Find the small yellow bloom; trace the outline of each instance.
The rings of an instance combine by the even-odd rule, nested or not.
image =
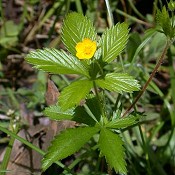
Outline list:
[[[97,46],[96,42],[91,40],[92,39],[85,38],[82,42],[78,42],[76,46],[76,52],[77,50],[76,56],[80,59],[88,59],[92,58],[97,48]]]

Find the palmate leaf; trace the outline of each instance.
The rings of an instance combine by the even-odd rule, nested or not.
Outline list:
[[[58,74],[56,73],[63,74],[80,74],[89,77],[88,68],[84,65],[78,59],[71,55],[69,55],[64,51],[60,51],[56,49],[52,48],[47,48],[43,50],[38,50],[30,52],[25,58],[28,62],[34,65],[38,69],[52,73]]]
[[[125,92],[129,92],[138,91],[140,86],[139,85],[137,80],[136,80],[131,76],[125,73],[110,73],[106,74],[106,75],[104,79],[99,79],[95,80],[98,86],[101,86],[99,87],[104,88],[110,91],[113,91],[121,93],[123,92],[121,91]]]
[[[102,58],[104,62],[108,62],[108,63],[112,61],[122,52],[125,47],[127,43],[128,38],[128,34],[129,30],[128,29],[128,25],[125,23],[119,23],[104,32],[103,36],[102,34],[101,44]]]
[[[117,129],[125,128],[129,126],[133,125],[139,122],[139,117],[137,116],[130,115],[130,116],[123,118],[119,118],[112,121],[111,121],[105,125],[106,128]]]
[[[126,174],[126,168],[125,155],[123,146],[123,142],[120,137],[116,134],[115,134],[111,131],[105,128],[102,128],[100,134],[99,143],[99,147],[101,152],[105,157],[110,166],[115,169],[116,172],[118,172]]]
[[[48,116],[50,119],[55,120],[71,120],[73,117],[74,113],[72,109],[71,109],[64,111],[61,110],[60,106],[56,105],[51,105],[53,106],[46,107],[44,111],[43,110],[44,115]]]
[[[64,44],[68,51],[74,55],[76,55],[76,51],[75,48],[77,43],[81,41],[85,38],[88,38],[92,40],[96,40],[96,35],[95,29],[93,26],[92,22],[85,16],[82,15],[84,14],[80,14],[78,13],[75,12],[68,14],[64,21],[62,29],[62,40]]]
[[[59,104],[61,107],[61,108],[63,111],[75,106],[76,104],[77,106],[84,97],[88,94],[90,90],[93,86],[93,85],[92,81],[86,80],[81,80],[74,82],[65,88],[64,89],[61,93],[59,97]]]
[[[85,143],[89,141],[91,137],[99,131],[100,130],[94,127],[80,127],[82,128],[67,129],[60,134],[56,136],[51,145],[48,149],[48,151],[44,157],[42,161],[42,169],[45,171],[49,166],[50,168],[51,164],[58,160],[59,160],[63,159],[79,150]]]

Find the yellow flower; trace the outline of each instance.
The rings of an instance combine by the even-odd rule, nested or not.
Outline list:
[[[85,38],[82,42],[78,42],[76,46],[76,52],[77,50],[76,56],[80,59],[88,59],[92,58],[97,48],[97,46],[96,42],[91,40],[92,39]]]

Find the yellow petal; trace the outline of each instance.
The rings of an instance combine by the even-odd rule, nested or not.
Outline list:
[[[81,42],[77,43],[76,48],[75,48],[77,52],[76,55],[79,59],[88,59],[92,58],[95,53],[96,49],[97,49],[97,45],[96,42],[91,40],[92,39],[86,38]]]

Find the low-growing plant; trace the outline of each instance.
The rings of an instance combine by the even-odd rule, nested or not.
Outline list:
[[[115,112],[117,111],[108,112],[106,106],[106,102],[104,94],[104,90],[113,91],[122,94],[126,92],[131,93],[140,89],[140,86],[137,80],[135,79],[125,71],[115,72],[117,71],[108,71],[107,68],[125,48],[127,43],[129,30],[127,23],[118,23],[105,31],[101,37],[98,36],[92,23],[86,16],[74,12],[67,15],[64,21],[62,29],[62,40],[68,52],[51,48],[52,49],[47,48],[42,50],[37,50],[32,52],[26,56],[26,60],[30,63],[34,64],[36,68],[55,74],[78,74],[79,78],[74,81],[63,90],[60,95],[57,104],[46,108],[44,112],[49,118],[56,120],[72,120],[79,123],[79,127],[67,129],[57,136],[56,136],[44,157],[42,161],[42,167],[44,171],[53,163],[58,160],[64,159],[77,151],[96,134],[99,134],[99,138],[97,142],[97,147],[100,151],[100,156],[105,156],[107,163],[118,172],[126,174],[127,170],[126,168],[125,155],[122,138],[120,135],[121,130],[139,122],[139,115],[135,113],[127,115],[128,113],[143,93],[160,65],[169,47],[175,32],[174,26],[171,21],[165,6],[162,11],[158,11],[157,20],[162,32],[167,36],[167,45],[157,65],[152,74],[133,104],[131,106],[123,115],[128,117],[122,117],[122,115]],[[81,106],[79,105],[84,98],[87,101]]]
[[[108,29],[100,36],[98,36],[92,22],[85,16],[79,13],[73,12],[68,14],[63,22],[62,31],[62,38],[66,51],[53,48],[38,49],[29,53],[25,59],[30,63],[34,65],[37,69],[45,71],[51,74],[78,74],[77,78],[61,91],[57,104],[45,108],[44,114],[53,120],[71,120],[77,123],[76,127],[66,129],[57,135],[53,140],[42,161],[42,167],[43,171],[47,170],[52,164],[69,156],[75,153],[94,137],[95,145],[92,150],[99,149],[99,157],[105,157],[108,167],[109,175],[113,167],[116,173],[127,174],[124,143],[121,133],[129,128],[138,124],[142,116],[135,108],[133,113],[131,111],[145,91],[161,64],[169,48],[174,41],[175,33],[174,16],[170,16],[165,6],[162,10],[158,10],[156,18],[157,22],[156,28],[149,30],[150,38],[153,33],[160,32],[165,34],[166,38],[165,46],[154,69],[145,84],[141,89],[138,80],[131,73],[132,67],[126,70],[125,66],[116,61],[114,65],[119,64],[119,69],[113,66],[114,60],[121,55],[127,44],[129,36],[129,29],[127,23],[118,23]],[[111,106],[106,94],[116,92],[118,97],[135,91],[140,91],[131,105],[124,113],[123,107],[117,98],[115,105]],[[171,0],[167,7],[174,12],[174,2]],[[174,121],[172,118],[172,126],[174,126]]]
[[[125,157],[122,138],[119,134],[120,129],[128,127],[138,122],[138,115],[130,115],[125,118],[121,118],[120,115],[114,114],[115,111],[109,113],[106,108],[106,101],[104,95],[104,90],[112,91],[120,93],[138,91],[140,87],[137,80],[125,72],[109,72],[106,68],[123,50],[126,46],[128,38],[129,29],[127,23],[119,23],[104,32],[102,36],[97,39],[97,34],[91,21],[86,17],[80,14],[74,12],[69,14],[68,14],[64,21],[62,29],[62,40],[69,53],[68,53],[63,50],[51,49],[47,48],[43,50],[37,50],[32,52],[26,56],[26,60],[30,63],[34,64],[36,68],[52,73],[67,74],[76,74],[80,75],[79,78],[74,81],[63,90],[60,95],[57,104],[46,108],[44,112],[46,115],[52,119],[59,120],[72,120],[79,123],[79,127],[67,129],[57,136],[56,136],[43,159],[42,164],[43,171],[45,170],[53,163],[57,160],[63,159],[77,151],[96,134],[99,134],[99,139],[97,143],[100,152],[100,156],[105,156],[108,163],[117,172],[126,173],[126,168]],[[82,99],[87,100],[83,106],[79,105]]]

